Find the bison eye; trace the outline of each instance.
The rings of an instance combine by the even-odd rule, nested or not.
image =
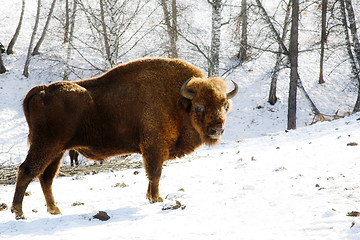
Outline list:
[[[204,111],[204,106],[200,104],[195,106],[194,105],[194,110],[196,114],[198,114]]]
[[[229,108],[229,104],[227,103],[224,104],[224,109],[227,111]]]
[[[202,112],[203,110],[203,108],[199,107],[195,107],[195,112],[198,113]]]

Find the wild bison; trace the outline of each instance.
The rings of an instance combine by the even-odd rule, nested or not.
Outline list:
[[[70,151],[69,149],[69,154],[71,166],[74,166],[74,162],[76,166],[80,164],[79,163],[78,159],[79,153],[76,151],[72,149]]]
[[[74,164],[74,162],[77,167],[79,164],[78,158],[79,154],[76,150],[71,149],[70,151],[69,149],[70,164],[73,168]],[[96,159],[97,162],[98,160],[101,165],[102,165],[104,161],[104,159]]]
[[[68,149],[74,149],[87,158],[97,160],[120,154],[141,153],[143,157],[143,163],[149,182],[146,196],[151,203],[163,201],[159,194],[158,186],[164,160],[185,156],[202,144],[212,145],[218,143],[224,131],[225,118],[230,106],[229,99],[235,96],[239,88],[233,81],[234,89],[227,93],[227,84],[219,77],[208,78],[197,68],[181,60],[159,59],[142,59],[120,65],[95,78],[72,82],[56,82],[49,85],[36,86],[29,91],[23,102],[23,109],[29,128],[29,139],[30,147],[26,159],[19,167],[15,192],[11,209],[18,219],[23,219],[22,203],[25,191],[31,180],[38,176],[45,197],[48,213],[59,214],[61,210],[56,206],[52,191],[52,183],[64,152]]]

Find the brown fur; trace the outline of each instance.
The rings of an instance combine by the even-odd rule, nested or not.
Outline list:
[[[120,154],[139,153],[143,155],[144,165],[149,181],[147,197],[152,202],[162,201],[158,189],[158,185],[161,174],[163,162],[168,159],[180,157],[191,152],[203,143],[210,145],[217,143],[223,131],[225,120],[225,115],[229,108],[226,96],[227,84],[220,78],[206,78],[200,70],[182,60],[156,59],[142,59],[117,66],[99,77],[73,82],[58,82],[48,85],[37,86],[30,90],[23,102],[23,108],[29,127],[29,137],[30,147],[26,159],[19,168],[17,182],[12,207],[17,219],[23,218],[22,203],[25,191],[32,178],[39,177],[49,212],[53,214],[59,214],[61,210],[56,206],[53,196],[51,187],[62,157],[66,149],[74,149],[86,157],[97,160]],[[197,94],[192,100],[183,97],[180,93],[181,86],[188,78],[192,78],[186,87]]]

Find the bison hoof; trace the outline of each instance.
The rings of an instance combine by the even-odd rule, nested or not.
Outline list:
[[[18,220],[24,220],[25,218],[22,211],[21,210],[17,210],[15,207],[11,207],[11,212],[15,214],[15,219]]]
[[[163,202],[163,199],[159,196],[154,198],[152,197],[147,197],[147,199],[148,199],[150,203]]]
[[[55,206],[56,207],[49,208],[48,206],[47,210],[50,214],[55,215],[61,214],[61,212],[59,208]]]
[[[18,220],[26,220],[26,219],[23,214],[19,214],[21,215],[15,213],[15,219]]]

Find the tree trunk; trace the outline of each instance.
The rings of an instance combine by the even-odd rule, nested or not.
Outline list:
[[[274,69],[272,75],[270,88],[268,101],[271,105],[275,105],[277,101],[276,91],[277,85],[277,81],[281,63],[282,62],[282,58],[281,47],[279,43],[279,47],[278,52],[276,55],[276,61]],[[284,42],[288,31],[288,27],[290,22],[289,20],[291,7],[291,0],[289,0],[288,5],[287,3],[287,8],[284,20],[283,28],[283,32],[281,37],[281,41]]]
[[[2,74],[6,72],[6,69],[2,59],[2,53],[0,53],[0,74]]]
[[[172,0],[172,13],[169,12],[166,2],[166,0],[161,0],[161,5],[163,9],[164,14],[164,18],[168,34],[170,41],[170,50],[168,54],[169,58],[177,58],[178,56],[177,48],[176,44],[177,38],[177,13],[176,0]]]
[[[37,55],[39,55],[39,49],[45,37],[50,21],[55,6],[56,0],[53,0],[47,18],[43,31],[40,38],[35,47],[32,53],[32,56]]]
[[[172,16],[171,33],[171,50],[173,57],[174,58],[178,58],[177,43],[178,36],[177,31],[177,7],[176,0],[172,0]]]
[[[212,5],[212,30],[210,56],[210,60],[211,60],[208,72],[208,76],[215,76],[219,75],[219,61],[220,47],[221,25],[221,21],[222,19],[221,14],[222,0],[213,0],[212,2],[208,2]]]
[[[64,34],[64,42],[62,43],[67,43],[69,40],[69,27],[70,23],[68,22],[70,22],[69,15],[69,0],[65,0],[65,17]]]
[[[242,22],[241,25],[242,26],[241,33],[240,49],[239,54],[239,60],[242,62],[246,61],[248,59],[247,52],[248,45],[247,42],[247,27],[248,23],[247,12],[247,0],[242,0],[241,5],[241,14],[240,12]]]
[[[317,119],[319,121],[325,120],[323,116],[317,108],[313,101],[312,101],[310,97],[305,90],[305,88],[304,88],[300,77],[298,73],[298,78],[297,87],[298,87],[300,91],[303,95],[310,105],[314,114],[315,114],[315,119]]]
[[[356,102],[352,112],[356,112],[360,111],[360,55],[359,42],[357,36],[357,32],[355,20],[355,16],[353,10],[352,5],[350,0],[343,0],[339,0],[340,7],[342,14],[342,25],[343,25],[346,44],[348,54],[350,61],[352,72],[354,77],[358,83],[358,94]],[[353,42],[351,42],[348,29],[347,20],[347,15],[349,19],[349,26],[352,37]],[[355,57],[354,55],[351,46],[354,46]],[[346,13],[345,8],[346,8],[348,15]]]
[[[38,3],[36,17],[34,26],[30,41],[30,42],[26,59],[24,67],[23,75],[26,77],[30,76],[29,75],[29,71],[28,70],[30,62],[31,57],[31,53],[32,47],[35,37],[39,21],[40,11],[41,4],[41,0],[38,0]]]
[[[291,32],[289,52],[290,54],[290,64],[291,68],[290,73],[289,96],[288,101],[288,123],[287,128],[288,130],[292,129],[296,129],[296,116],[297,94],[298,72],[298,29],[299,7],[299,0],[292,0],[292,17]]]
[[[22,0],[22,8],[19,22],[14,35],[11,40],[9,44],[6,52],[8,55],[13,54],[13,48],[17,39],[19,35],[23,19],[25,7],[25,0]]]
[[[109,37],[107,32],[107,28],[105,20],[104,5],[103,0],[100,0],[100,14],[102,30],[103,39],[105,48],[106,60],[107,60],[110,67],[113,67],[113,61],[110,52]]]
[[[326,32],[326,22],[327,4],[327,0],[322,0],[322,16],[321,23],[322,21],[321,34],[321,46],[320,63],[320,67],[319,80],[319,84],[321,84],[325,83],[324,79],[323,78],[323,70],[324,52],[325,42],[327,41]]]
[[[359,81],[359,70],[357,65],[355,61],[354,55],[353,55],[351,47],[352,43],[351,43],[349,34],[348,30],[347,21],[347,16],[346,14],[344,0],[340,0],[339,2],[340,4],[340,8],[342,15],[342,24],[343,26],[345,39],[346,45],[347,50],[350,62],[352,68],[352,72],[355,79]]]
[[[177,25],[177,2],[176,0],[172,0],[172,35],[174,36],[174,40],[176,41],[178,40]]]
[[[350,30],[352,37],[353,45],[356,58],[355,59],[358,66],[360,66],[360,45],[357,32],[356,20],[354,11],[352,5],[351,0],[345,0],[346,5],[346,9],[348,13],[349,24]]]
[[[69,80],[70,70],[71,49],[72,49],[73,34],[75,26],[75,18],[77,5],[77,1],[75,0],[73,2],[73,6],[71,18],[71,21],[69,21],[70,25],[70,30],[68,34],[67,45],[67,52],[66,67],[63,78],[64,81],[68,81]]]

